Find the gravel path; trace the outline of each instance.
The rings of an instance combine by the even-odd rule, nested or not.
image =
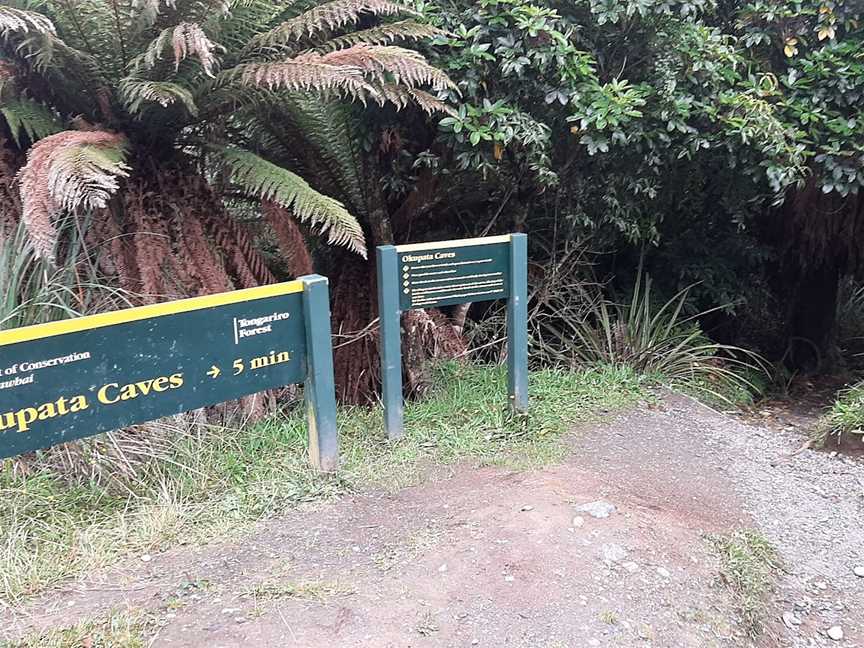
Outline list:
[[[760,648],[864,647],[864,579],[853,572],[864,563],[862,519],[864,464],[812,451],[790,454],[802,445],[801,432],[748,425],[679,396],[669,396],[657,407],[645,407],[575,431],[568,459],[560,466],[523,474],[462,464],[446,478],[393,494],[367,493],[265,521],[240,542],[217,543],[201,548],[183,547],[73,583],[17,610],[0,612],[0,638],[95,617],[117,607],[144,610],[158,619],[152,646],[345,648],[468,647],[580,648],[600,646],[631,648],[743,648],[753,645],[736,614],[734,598],[718,581],[719,564],[705,536],[758,527],[777,549],[785,570],[766,604],[767,632],[756,642]]]
[[[805,450],[800,452],[806,430],[787,425],[758,426],[744,425],[698,406],[689,406],[671,410],[677,424],[707,431],[716,450],[715,458],[725,464],[746,511],[781,554],[786,572],[780,580],[776,603],[786,615],[786,623],[777,626],[779,646],[860,646],[864,640],[864,576],[857,576],[856,571],[864,575],[864,462],[837,454]],[[830,639],[826,633],[833,628],[832,635],[844,639]]]

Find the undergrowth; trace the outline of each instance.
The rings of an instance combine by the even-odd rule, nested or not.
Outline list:
[[[644,397],[643,380],[627,368],[594,368],[573,372],[546,370],[533,372],[530,379],[531,412],[514,418],[506,410],[506,373],[501,367],[487,368],[451,363],[437,369],[435,397],[406,406],[406,436],[395,445],[385,441],[380,409],[341,408],[339,417],[342,466],[337,476],[320,476],[310,469],[307,459],[305,421],[300,407],[260,423],[230,429],[196,425],[175,433],[168,444],[162,436],[149,461],[137,463],[133,472],[124,469],[121,452],[113,479],[106,481],[87,479],[72,480],[38,460],[22,463],[6,459],[0,472],[0,603],[14,604],[70,576],[110,564],[125,556],[152,553],[179,543],[200,542],[237,532],[249,523],[303,502],[332,497],[350,490],[368,487],[396,489],[421,481],[431,466],[464,461],[522,469],[557,461],[564,455],[562,436],[573,423],[593,417],[598,411],[622,407]]]

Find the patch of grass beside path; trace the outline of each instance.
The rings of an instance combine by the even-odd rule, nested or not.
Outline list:
[[[532,373],[530,382],[531,412],[525,417],[510,417],[506,410],[506,372],[502,369],[451,364],[440,367],[432,398],[406,406],[406,437],[393,445],[384,440],[380,409],[344,408],[339,411],[342,466],[337,476],[316,475],[307,465],[305,421],[300,407],[258,424],[231,429],[197,426],[176,434],[167,449],[162,448],[131,477],[119,478],[110,484],[69,483],[51,469],[38,467],[22,477],[7,460],[0,469],[0,606],[16,604],[66,578],[111,564],[124,556],[140,556],[183,543],[204,541],[240,531],[249,523],[300,503],[331,497],[350,490],[374,487],[394,490],[423,480],[430,466],[471,460],[483,465],[502,465],[521,470],[560,460],[566,450],[560,438],[573,423],[590,419],[601,411],[621,408],[644,397],[643,382],[629,369],[596,368],[573,372],[545,370]]]
[[[762,633],[765,615],[766,598],[771,590],[779,564],[775,550],[768,540],[757,530],[741,530],[729,535],[709,538],[720,559],[720,575],[724,583],[733,594],[746,631],[751,637],[756,638]]]
[[[70,627],[53,629],[31,634],[19,641],[0,643],[3,648],[148,648],[145,636],[151,628],[148,628],[149,620],[138,614],[128,614],[117,611],[101,619],[83,622]]]

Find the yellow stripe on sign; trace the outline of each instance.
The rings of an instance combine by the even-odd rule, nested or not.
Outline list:
[[[501,236],[468,239],[414,244],[396,246],[398,253],[409,252],[415,252],[427,250],[445,249],[454,248],[505,243],[511,243],[511,235],[505,235]]]
[[[47,323],[0,332],[0,347],[12,344],[143,320],[250,301],[298,293],[305,289],[301,280],[283,283],[156,304]]]

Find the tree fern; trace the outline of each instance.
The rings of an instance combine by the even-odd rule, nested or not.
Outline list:
[[[307,222],[327,234],[329,243],[343,246],[366,257],[365,238],[361,227],[356,218],[349,213],[341,203],[316,191],[301,177],[258,156],[251,152],[235,148],[225,148],[218,151],[218,155],[228,172],[230,181],[252,196],[271,201],[291,211],[301,222]]]

